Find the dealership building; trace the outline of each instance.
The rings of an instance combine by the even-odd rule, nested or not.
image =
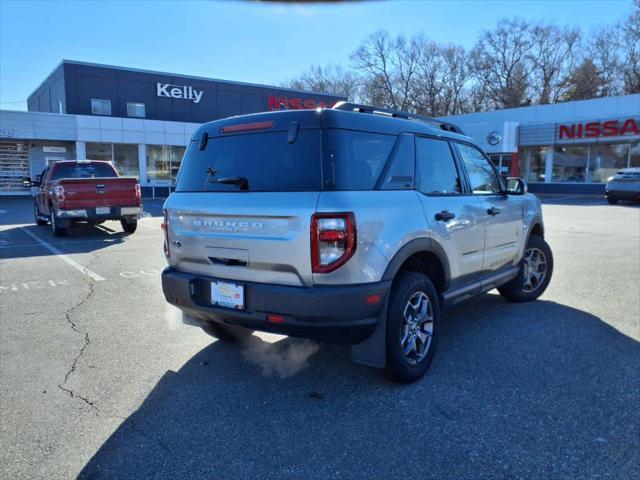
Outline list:
[[[193,133],[202,123],[226,117],[272,110],[329,107],[344,97],[292,89],[94,64],[63,60],[27,99],[28,111],[0,111],[0,195],[30,194],[30,189],[22,187],[24,177],[36,178],[50,162],[68,159],[110,160],[121,174],[138,176],[145,195],[153,193],[164,195],[173,184],[185,149]]]
[[[28,111],[0,111],[0,195],[30,194],[30,190],[22,186],[23,177],[37,177],[50,162],[66,159],[94,159],[112,161],[121,174],[138,176],[145,194],[166,194],[173,184],[186,146],[194,130],[204,122],[231,116],[272,110],[328,107],[345,98],[330,94],[79,62],[64,60],[27,99]],[[480,143],[503,174],[524,177],[534,192],[565,193],[603,193],[606,180],[613,172],[628,166],[640,167],[640,94],[526,107],[447,117]]]

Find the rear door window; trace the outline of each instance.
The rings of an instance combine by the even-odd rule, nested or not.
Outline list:
[[[462,193],[462,186],[460,178],[449,143],[446,141],[421,137],[416,137],[416,155],[418,174],[418,187],[421,192],[428,195],[445,195]]]
[[[301,130],[294,143],[289,143],[287,131],[231,135],[220,137],[210,137],[204,150],[200,151],[198,143],[191,143],[186,151],[177,180],[176,191],[181,192],[222,191],[228,192],[241,190],[241,183],[219,183],[225,179],[246,179],[247,191],[319,191],[321,187],[321,136],[319,130]]]
[[[387,161],[397,137],[392,135],[377,134],[366,132],[333,129],[325,131],[324,136],[325,141],[324,146],[325,190],[369,190],[373,189]]]

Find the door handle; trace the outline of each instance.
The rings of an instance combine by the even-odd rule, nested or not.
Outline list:
[[[501,210],[495,207],[490,207],[492,208],[487,209],[487,213],[490,215],[494,216],[500,213],[501,211]]]
[[[452,213],[446,210],[444,210],[440,212],[435,214],[435,219],[438,221],[447,221],[452,219],[455,218],[455,214]]]

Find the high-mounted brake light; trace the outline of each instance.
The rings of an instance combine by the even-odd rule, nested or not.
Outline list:
[[[167,209],[163,210],[163,217],[164,217],[163,221],[160,226],[164,233],[164,241],[163,248],[165,257],[168,259],[170,258],[169,242],[168,235],[168,214]]]
[[[312,216],[311,225],[311,242],[312,272],[317,273],[327,273],[335,270],[347,262],[355,254],[356,244],[356,225],[353,213],[317,213]]]
[[[268,129],[273,127],[273,121],[267,122],[258,122],[232,125],[221,127],[220,132],[223,133],[233,133]]]

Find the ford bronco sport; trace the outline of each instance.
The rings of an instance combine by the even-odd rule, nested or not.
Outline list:
[[[421,377],[430,366],[436,347],[442,309],[495,288],[507,299],[519,302],[533,300],[543,294],[553,273],[553,254],[545,241],[540,201],[528,193],[521,179],[503,180],[474,141],[451,124],[399,112],[343,103],[329,109],[269,112],[225,119],[203,125],[195,132],[180,168],[176,188],[164,205],[165,254],[169,265],[161,275],[165,300],[202,321],[203,330],[222,339],[237,340],[258,330],[352,345],[352,359],[361,363],[386,369],[394,381],[411,382]]]

